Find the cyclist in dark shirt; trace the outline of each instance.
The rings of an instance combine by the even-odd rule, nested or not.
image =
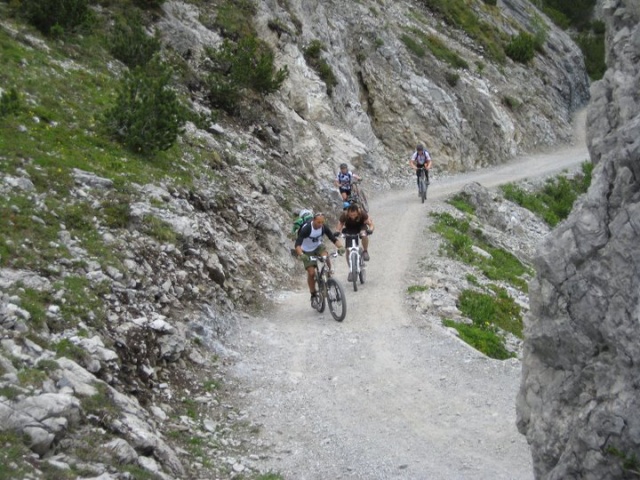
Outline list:
[[[337,228],[338,232],[350,234],[359,234],[362,232],[367,233],[361,237],[361,239],[363,250],[363,259],[368,262],[370,258],[368,251],[369,240],[368,236],[372,234],[375,227],[372,219],[369,214],[357,205],[350,205],[344,213],[340,216]],[[350,277],[347,281],[353,281]],[[349,258],[347,258],[347,265],[349,262]],[[348,275],[351,276],[351,271]]]

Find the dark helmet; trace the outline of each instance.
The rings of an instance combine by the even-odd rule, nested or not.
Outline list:
[[[424,149],[424,148],[423,144],[417,144],[416,149],[418,151],[423,151]]]
[[[340,164],[340,169],[347,169],[348,167],[349,166],[345,163],[341,163],[343,164]]]

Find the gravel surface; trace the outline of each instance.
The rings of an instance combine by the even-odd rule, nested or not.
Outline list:
[[[356,292],[346,283],[347,263],[339,258],[336,275],[346,289],[348,312],[343,324],[334,321],[328,312],[320,314],[311,309],[302,268],[298,290],[277,292],[277,309],[264,317],[248,319],[231,343],[239,355],[230,372],[243,389],[242,404],[248,418],[261,426],[259,437],[266,453],[256,462],[261,471],[277,472],[286,479],[533,479],[529,447],[516,428],[515,400],[522,368],[518,359],[503,361],[489,359],[461,341],[440,324],[440,319],[411,307],[406,288],[425,275],[425,266],[434,270],[456,268],[437,256],[437,240],[427,228],[431,220],[427,213],[442,206],[444,199],[470,181],[477,181],[486,187],[559,172],[577,165],[589,158],[582,142],[577,146],[543,155],[529,156],[504,166],[453,177],[433,179],[427,203],[421,205],[414,184],[370,198],[370,210],[377,229],[371,240],[367,282]]]

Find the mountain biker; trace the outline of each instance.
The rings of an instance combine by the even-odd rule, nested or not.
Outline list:
[[[419,187],[419,179],[421,174],[421,170],[424,170],[426,184],[429,185],[429,177],[428,172],[431,168],[432,162],[429,152],[426,150],[422,144],[418,144],[415,150],[410,159],[409,163],[412,169],[416,170],[417,183]]]
[[[362,209],[357,205],[350,205],[345,212],[343,212],[339,219],[338,225],[336,229],[339,232],[349,234],[357,234],[366,233],[366,235],[361,236],[361,240],[363,249],[363,261],[369,261],[370,257],[368,253],[368,246],[369,242],[368,235],[372,234],[375,228],[372,218]],[[349,271],[348,281],[352,281],[352,273]],[[347,263],[349,266],[349,258],[347,258]]]
[[[326,235],[338,249],[338,254],[343,255],[345,252],[342,242],[325,224],[326,219],[324,213],[316,213],[310,222],[304,223],[299,230],[295,243],[295,250],[296,254],[303,262],[304,267],[307,272],[307,279],[312,303],[317,297],[317,293],[315,290],[315,268],[318,262],[310,260],[309,256],[321,256],[326,254],[327,250],[322,241],[323,235]],[[331,272],[333,272],[329,258],[327,261],[327,265]]]
[[[335,186],[338,187],[342,198],[345,209],[348,205],[347,201],[351,193],[351,189],[353,180],[359,180],[362,178],[348,170],[348,166],[345,162],[340,165],[340,169],[334,181]]]

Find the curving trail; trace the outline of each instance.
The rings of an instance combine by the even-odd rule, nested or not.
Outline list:
[[[433,181],[426,205],[420,203],[414,187],[389,192],[370,199],[370,207],[377,229],[371,241],[367,281],[356,293],[346,282],[346,262],[340,259],[336,272],[347,293],[348,313],[344,323],[333,322],[328,311],[321,315],[311,309],[302,272],[298,291],[280,292],[276,312],[265,318],[248,319],[233,341],[240,360],[230,370],[245,392],[242,405],[251,420],[263,425],[259,438],[271,448],[268,455],[255,462],[261,470],[277,472],[290,480],[317,479],[458,479],[525,480],[533,478],[530,454],[524,437],[518,433],[515,424],[515,399],[520,379],[520,361],[489,360],[439,327],[418,323],[415,312],[406,307],[405,296],[418,258],[430,252],[421,237],[429,219],[427,213],[434,205],[472,180],[490,187],[524,178],[557,173],[589,159],[582,136],[576,146],[548,154],[527,156],[507,165]]]

